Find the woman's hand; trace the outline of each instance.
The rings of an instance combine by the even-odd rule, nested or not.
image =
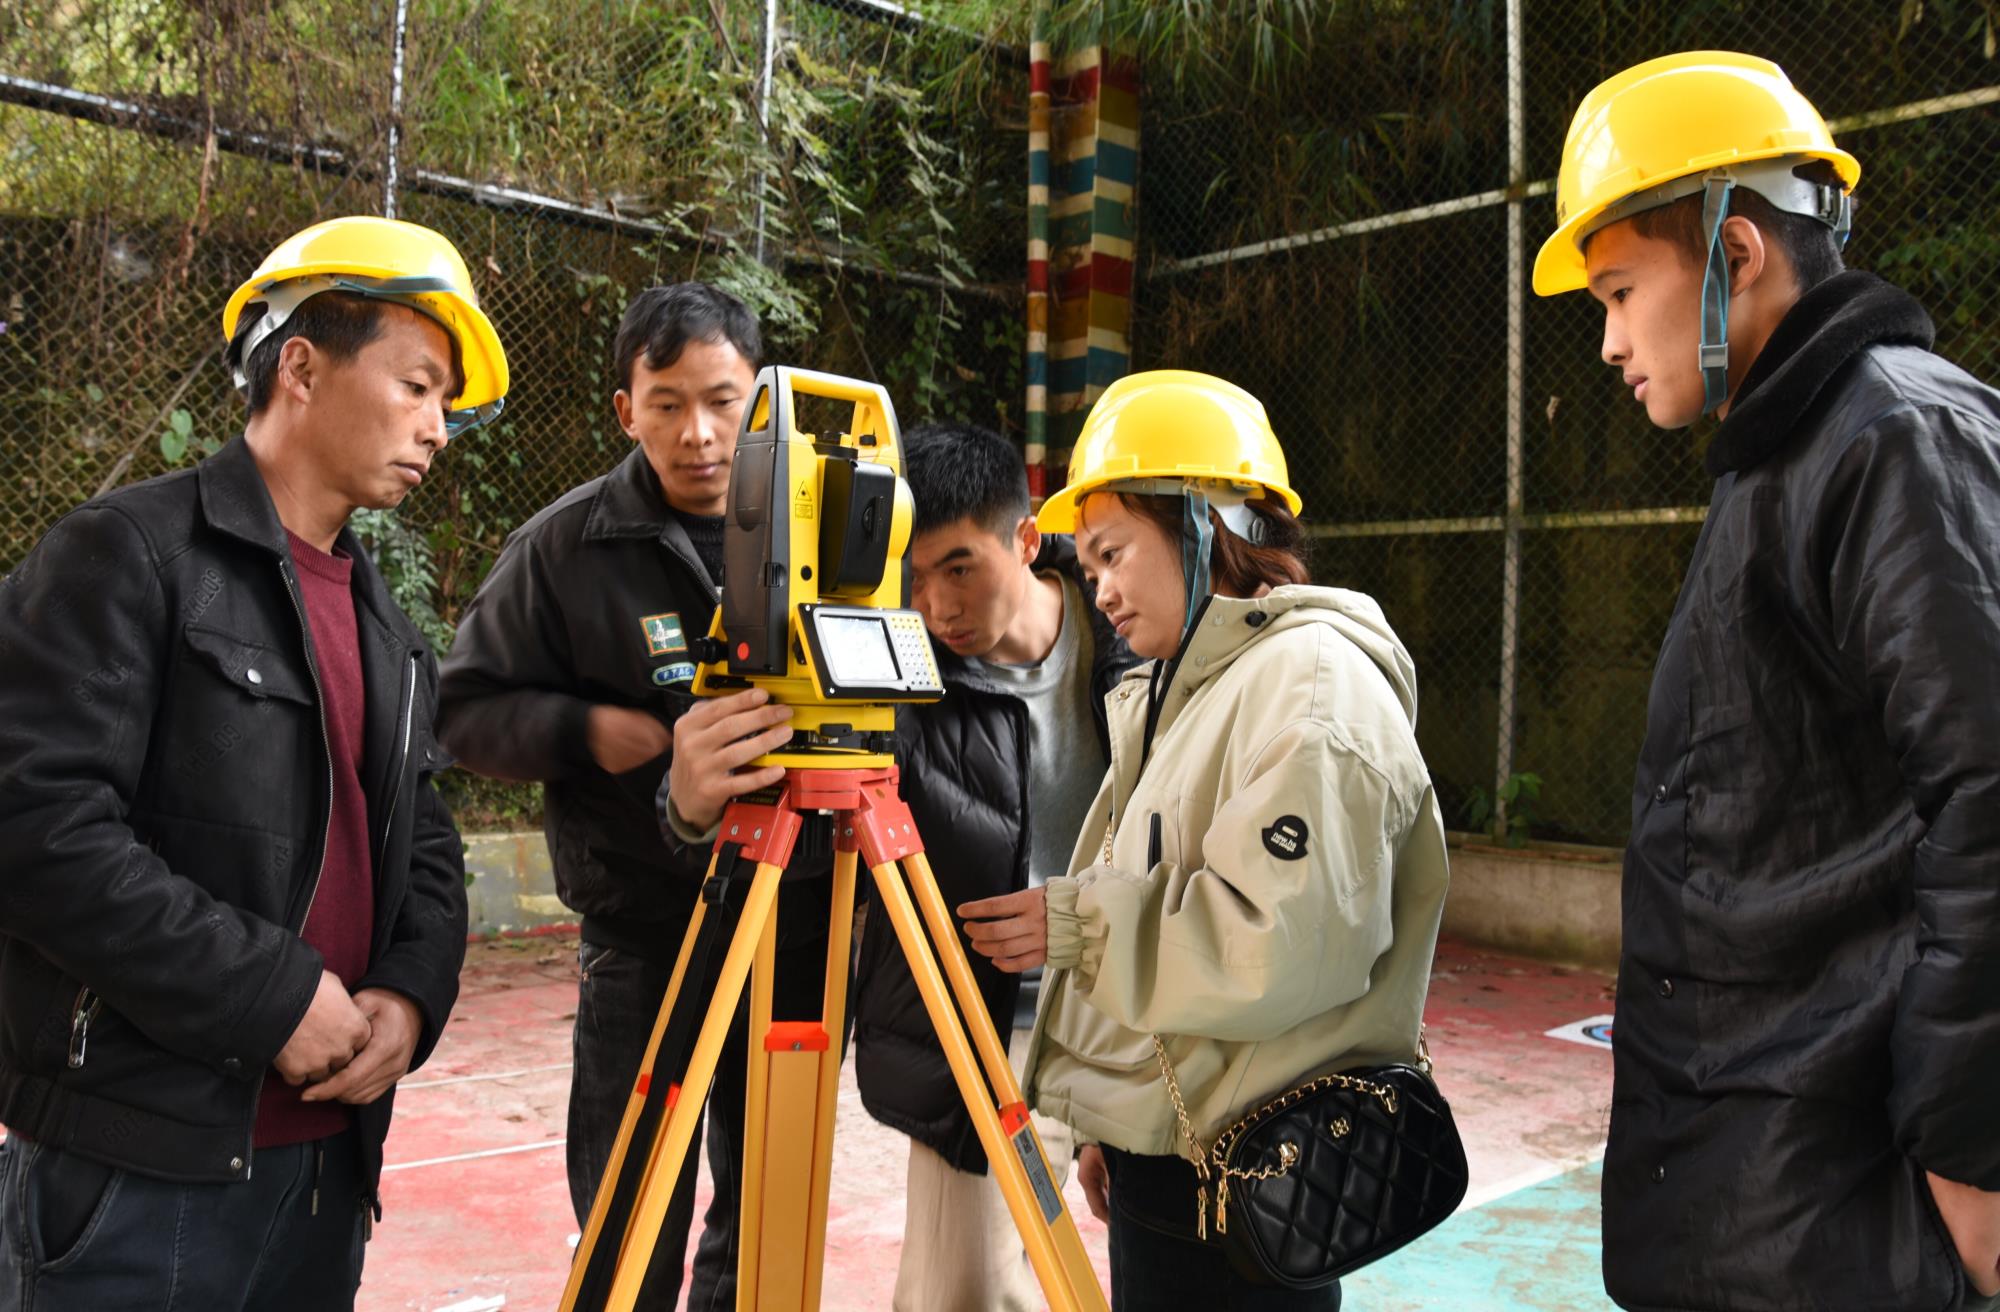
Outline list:
[[[1078,1181],[1083,1190],[1091,1213],[1098,1221],[1109,1224],[1109,1178],[1106,1164],[1101,1148],[1095,1144],[1086,1144],[1079,1147],[1077,1155]]]
[[[956,911],[966,921],[965,930],[974,949],[990,959],[999,970],[1019,973],[1044,964],[1047,954],[1046,890],[1038,886],[1016,893],[964,903]]]

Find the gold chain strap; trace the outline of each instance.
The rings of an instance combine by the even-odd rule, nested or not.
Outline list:
[[[1212,1177],[1216,1185],[1216,1233],[1227,1234],[1226,1212],[1230,1179],[1261,1180],[1282,1176],[1298,1161],[1299,1149],[1288,1141],[1279,1144],[1280,1160],[1278,1166],[1251,1169],[1229,1166],[1226,1155],[1236,1139],[1253,1122],[1327,1088],[1338,1087],[1374,1097],[1392,1117],[1398,1113],[1398,1099],[1394,1087],[1338,1073],[1326,1075],[1285,1092],[1220,1132],[1212,1147],[1205,1150],[1193,1130],[1173,1065],[1157,1032],[1151,1036],[1164,1082],[1168,1090],[1182,1136],[1189,1148],[1199,1183],[1197,1193],[1197,1237],[1207,1238],[1208,1185]],[[1419,1024],[1418,1067],[1428,1078],[1433,1070],[1423,1025]],[[1107,824],[1101,849],[1101,863],[1110,864],[1116,815]],[[1335,1128],[1336,1135],[1346,1133],[1345,1117]]]
[[[1188,1146],[1198,1179],[1198,1236],[1205,1240],[1207,1228],[1207,1192],[1210,1175],[1209,1154],[1194,1133],[1178,1084],[1175,1071],[1159,1035],[1153,1034],[1152,1039],[1162,1076],[1169,1093],[1181,1133]],[[1224,1231],[1226,1223],[1218,1212],[1218,1234]]]
[[[1299,1148],[1287,1140],[1279,1144],[1280,1161],[1276,1167],[1248,1168],[1230,1166],[1227,1156],[1236,1139],[1253,1123],[1328,1088],[1338,1087],[1375,1098],[1391,1117],[1398,1113],[1398,1096],[1393,1086],[1339,1073],[1328,1074],[1288,1090],[1224,1129],[1206,1150],[1194,1133],[1173,1065],[1158,1033],[1151,1036],[1163,1079],[1173,1105],[1181,1135],[1187,1143],[1199,1181],[1197,1219],[1198,1237],[1207,1239],[1208,1185],[1212,1177],[1216,1188],[1216,1233],[1227,1234],[1226,1214],[1230,1179],[1259,1180],[1281,1177],[1299,1160]],[[1431,1062],[1421,1025],[1419,1041],[1422,1069],[1428,1076]]]

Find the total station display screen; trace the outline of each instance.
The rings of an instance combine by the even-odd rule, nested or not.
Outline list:
[[[886,624],[880,618],[849,616],[821,615],[816,624],[833,684],[844,687],[879,687],[895,685],[900,677]]]

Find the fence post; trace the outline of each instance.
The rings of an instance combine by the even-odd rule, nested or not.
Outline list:
[[[1503,579],[1493,823],[1496,836],[1505,834],[1508,821],[1501,793],[1514,768],[1518,624],[1519,620],[1523,495],[1524,286],[1525,282],[1524,205],[1526,182],[1522,41],[1522,0],[1506,0],[1507,41],[1506,62],[1508,109],[1507,387],[1506,392],[1507,476]]]
[[[408,7],[408,0],[398,0],[394,23],[391,99],[386,150],[385,187],[383,213],[386,218],[396,218],[401,121]]]

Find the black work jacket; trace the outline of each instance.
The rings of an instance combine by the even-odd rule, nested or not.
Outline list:
[[[1029,793],[1027,708],[1017,696],[981,676],[972,664],[933,644],[947,694],[940,702],[904,707],[899,714],[897,751],[903,797],[912,810],[947,907],[1028,887],[1032,823]],[[854,1003],[857,1084],[865,1107],[877,1120],[922,1142],[960,1170],[984,1173],[987,1161],[892,928],[879,907],[870,914],[857,952]],[[1088,607],[1093,645],[1092,712],[1100,746],[1109,752],[1103,697],[1137,660],[1092,604],[1094,591],[1081,576],[1071,538],[1048,536],[1033,569],[1061,572],[1079,584]],[[960,937],[1002,1045],[1010,1041],[1021,976],[999,970],[965,940]]]
[[[598,704],[642,709],[671,725],[680,705],[667,686],[693,677],[689,642],[707,633],[720,595],[666,501],[644,452],[636,446],[611,473],[570,490],[514,532],[460,622],[452,650],[443,664],[439,734],[458,761],[493,778],[544,781],[544,827],[560,900],[582,916],[585,939],[672,963],[694,907],[709,851],[680,844],[663,834],[655,805],[672,753],[613,776],[597,766],[587,744],[588,710]],[[828,890],[822,878],[807,896],[780,899],[780,937],[786,944],[824,936]],[[821,854],[820,872],[830,869],[831,855]]]
[[[330,816],[332,769],[310,633],[284,532],[248,446],[240,437],[198,465],[93,499],[58,522],[0,587],[0,1034],[0,1121],[35,1140],[150,1175],[189,1182],[241,1181],[253,1170],[252,1136],[262,1079],[308,1009],[324,963],[298,936],[317,890]],[[350,531],[336,545],[350,556],[366,703],[362,774],[376,884],[370,967],[353,988],[387,987],[416,1003],[423,1026],[413,1065],[427,1058],[456,999],[467,925],[461,841],[430,780],[447,761],[431,737],[436,664]],[[372,1199],[394,1093],[355,1111]]]
[[[2000,723],[2000,394],[1930,352],[1931,322],[1909,296],[1869,275],[1850,271],[1811,289],[1780,324],[1750,370],[1707,456],[1719,480],[1654,672],[1625,870],[1610,1142],[1604,1170],[1604,1267],[1607,1289],[1625,1308],[1916,1312],[1960,1305],[1961,1267],[1928,1195],[1923,1172],[2000,1190]]]

